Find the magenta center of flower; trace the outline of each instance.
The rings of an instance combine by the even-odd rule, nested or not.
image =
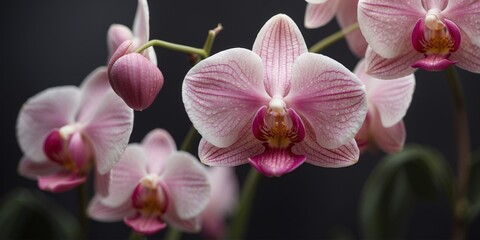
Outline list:
[[[448,19],[442,18],[438,10],[435,9],[429,10],[424,19],[419,19],[416,24],[412,33],[412,45],[417,51],[424,54],[426,57],[413,64],[412,67],[421,68],[426,70],[435,71],[442,70],[455,63],[448,59],[451,53],[457,51],[460,46],[461,38],[460,31],[457,25]]]
[[[62,166],[67,171],[77,174],[86,175],[93,163],[93,150],[89,142],[82,134],[77,125],[67,125],[62,128],[53,130],[47,137],[44,143],[44,152],[50,161],[52,161]]]
[[[132,198],[132,203],[133,207],[137,209],[143,216],[150,217],[158,217],[162,215],[166,211],[168,204],[168,198],[162,183],[161,183],[157,175],[148,175],[140,180],[140,182],[135,189]]]

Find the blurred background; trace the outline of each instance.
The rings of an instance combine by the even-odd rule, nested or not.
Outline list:
[[[79,85],[90,72],[97,67],[107,63],[106,33],[111,23],[120,23],[131,27],[137,4],[137,0],[86,0],[82,1],[62,0],[29,1],[25,0],[2,1],[0,13],[2,53],[0,91],[2,118],[2,132],[0,179],[0,198],[6,196],[13,190],[18,188],[37,189],[36,182],[17,175],[17,165],[22,155],[17,143],[15,129],[17,115],[23,103],[30,97],[47,88],[62,85]],[[362,155],[358,163],[350,167],[339,169],[327,169],[304,164],[291,173],[279,178],[262,177],[256,193],[247,235],[247,239],[328,239],[339,233],[344,233],[356,239],[363,238],[358,215],[361,192],[367,177],[384,156],[380,153]],[[188,45],[201,47],[209,30],[221,23],[224,28],[215,41],[212,53],[235,47],[251,48],[259,30],[268,19],[278,13],[286,13],[296,22],[303,34],[308,46],[337,31],[338,26],[335,20],[325,27],[318,29],[304,29],[303,21],[306,4],[303,0],[278,1],[270,0],[256,0],[232,1],[216,0],[204,1],[150,0],[150,29],[152,38]],[[417,85],[411,106],[404,120],[407,128],[407,143],[416,143],[439,149],[455,170],[456,163],[456,150],[451,98],[444,72],[432,72],[416,71]],[[157,48],[158,65],[165,77],[164,87],[152,106],[146,110],[135,113],[135,123],[130,142],[138,142],[153,128],[163,128],[169,131],[180,145],[190,125],[181,100],[181,83],[190,66],[186,55]],[[451,210],[444,194],[436,200],[428,201],[416,201],[412,208],[402,237],[408,239],[450,239],[452,219]],[[468,108],[472,149],[480,148],[480,76],[459,70]],[[126,239],[130,231],[123,223],[102,223],[90,221],[89,239]],[[353,69],[359,59],[351,54],[344,40],[327,49],[322,53]],[[44,193],[50,200],[73,214],[77,214],[77,191],[56,194]],[[480,222],[478,218],[470,227],[468,239],[480,239]],[[246,165],[235,168],[241,183],[250,167]],[[154,239],[163,237],[162,233],[150,237]],[[195,235],[186,235],[187,238],[197,239]]]

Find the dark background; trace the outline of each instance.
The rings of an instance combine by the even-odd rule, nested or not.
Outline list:
[[[36,189],[36,182],[19,177],[15,169],[22,155],[17,143],[15,133],[16,118],[22,103],[35,94],[47,88],[60,85],[78,85],[96,66],[105,65],[107,60],[106,33],[111,23],[120,23],[132,27],[137,1],[102,0],[8,1],[1,0],[1,85],[0,90],[2,118],[0,184],[0,195],[4,195],[17,187]],[[330,238],[337,229],[343,229],[356,238],[362,238],[357,212],[362,187],[369,174],[381,158],[381,154],[370,154],[361,157],[359,162],[351,167],[340,169],[326,169],[304,164],[295,171],[280,178],[262,178],[258,189],[248,232],[248,239],[317,239]],[[268,19],[278,13],[287,13],[299,26],[309,46],[339,29],[335,21],[320,29],[308,30],[303,27],[303,19],[306,3],[302,0],[278,1],[273,0],[207,1],[149,0],[151,37],[188,45],[201,47],[208,31],[221,22],[224,27],[213,46],[213,53],[233,47],[251,48],[259,30]],[[449,159],[449,163],[455,168],[455,133],[453,127],[451,99],[444,73],[431,73],[416,71],[417,85],[411,106],[405,119],[408,134],[406,143],[418,143],[438,149]],[[179,146],[190,125],[181,100],[181,83],[190,66],[184,54],[157,48],[158,64],[165,77],[165,85],[153,105],[147,110],[135,113],[135,124],[131,140],[138,143],[152,128],[161,127],[171,132]],[[416,203],[413,207],[404,237],[410,239],[450,239],[451,213],[445,197],[441,197],[439,201]],[[460,70],[468,108],[472,148],[477,150],[480,145],[480,76]],[[91,221],[90,239],[126,239],[130,230],[122,223],[100,223]],[[324,54],[338,60],[351,70],[358,60],[348,50],[343,40],[326,50]],[[46,194],[54,201],[76,214],[76,190],[59,194]],[[480,239],[480,225],[478,220],[470,227],[470,239]],[[235,168],[241,181],[250,167],[246,165]]]

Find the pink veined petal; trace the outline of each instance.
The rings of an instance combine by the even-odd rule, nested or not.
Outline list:
[[[387,59],[374,52],[369,46],[368,46],[365,58],[366,64],[366,69],[367,74],[377,78],[384,79],[394,79],[406,76],[415,72],[416,68],[411,67],[412,64],[424,57],[423,54],[416,52],[418,51],[413,50],[394,58]]]
[[[336,168],[349,166],[356,163],[359,158],[359,150],[356,142],[352,139],[346,144],[334,149],[327,149],[322,147],[315,141],[311,137],[307,137],[303,142],[297,144],[292,147],[292,151],[297,154],[302,154],[306,156],[305,162],[316,166],[332,168]]]
[[[182,92],[182,96],[186,111],[194,126],[205,139],[217,147],[227,147],[233,144],[239,138],[239,132],[245,125],[250,123],[255,113],[260,106],[268,104],[269,98],[263,87],[263,71],[261,59],[254,53],[249,50],[239,48],[235,48],[220,52],[202,61],[193,67],[187,74],[183,83]]]
[[[77,117],[77,121],[82,122],[87,119],[92,117],[91,114],[95,111],[93,111],[99,104],[107,93],[112,92],[112,89],[108,80],[107,71],[106,67],[102,66],[97,68],[88,75],[85,79],[80,86],[81,92],[80,108]]]
[[[267,92],[272,98],[274,95],[284,96],[290,91],[290,86],[292,67],[296,58],[302,54],[308,52],[304,39],[298,27],[291,18],[284,14],[277,14],[267,21],[258,34],[254,43],[252,50],[260,56],[262,60],[264,68],[264,85]]]
[[[357,23],[357,10],[358,0],[340,0],[336,17],[338,22],[339,26],[343,29],[350,26],[355,23]],[[347,43],[350,49],[354,55],[360,58],[364,57],[368,45],[364,37],[359,29],[357,29],[347,35],[346,38]]]
[[[260,141],[256,139],[252,133],[252,128],[251,124],[246,124],[244,128],[241,131],[242,134],[239,136],[238,140],[229,147],[225,148],[219,148],[206,141],[203,137],[201,140],[199,146],[199,157],[202,163],[212,166],[223,167],[231,167],[240,165],[248,163],[250,157],[259,154],[263,152],[264,148]]]
[[[284,99],[288,107],[292,108],[301,116],[304,123],[309,129],[315,129],[312,136],[319,145],[325,148],[336,148],[347,143],[353,138],[361,126],[365,118],[367,111],[367,104],[365,90],[363,85],[355,75],[342,65],[334,60],[323,55],[311,53],[305,53],[296,60],[293,70],[292,77],[292,87],[289,95]]]
[[[330,0],[306,0],[307,3],[317,4],[324,3]]]
[[[25,177],[32,179],[37,179],[38,176],[47,176],[52,175],[61,171],[62,167],[58,164],[52,161],[45,160],[40,162],[36,161],[33,161],[26,156],[23,156],[20,161],[19,165],[18,166],[18,170],[19,174]]]
[[[210,198],[210,185],[206,170],[194,156],[185,152],[176,152],[166,159],[164,172],[160,177],[168,188],[167,191],[169,193],[170,201],[175,203],[175,209],[178,215],[182,219],[188,219],[198,216],[205,208]]]
[[[111,57],[114,52],[124,41],[133,39],[133,34],[132,32],[127,26],[119,24],[112,24],[108,30],[107,37],[107,43],[109,51],[109,58]]]
[[[337,13],[337,11],[340,0],[330,0],[319,3],[308,3],[306,8],[304,22],[304,26],[307,28],[318,28],[323,26],[330,22]],[[347,1],[353,1],[349,0]]]
[[[362,126],[358,132],[355,137],[355,140],[360,151],[360,155],[362,153],[369,147],[370,143],[370,123],[371,113],[369,112],[366,117],[364,122],[363,122]]]
[[[62,87],[56,87],[47,89],[30,98],[22,107],[18,116],[16,128],[17,132],[17,137],[20,147],[23,152],[30,160],[38,162],[47,159],[43,151],[44,141],[53,129],[60,128],[70,123],[73,123],[79,104],[80,96],[80,92],[78,88],[73,86],[64,86]]]
[[[120,97],[119,97],[112,91],[106,95],[96,108],[94,113],[92,114],[92,118],[85,122],[85,126],[84,133],[88,138],[94,150],[97,170],[100,174],[104,174],[112,169],[113,165],[119,160],[127,145],[133,128],[133,110],[126,105]]]
[[[450,55],[450,60],[458,62],[455,64],[461,68],[474,73],[480,73],[480,60],[479,56],[480,50],[480,44],[478,45],[473,44],[472,40],[466,35],[462,33],[462,40],[460,48],[455,52]]]
[[[108,196],[101,199],[102,203],[107,206],[116,207],[129,199],[142,177],[146,176],[148,174],[147,169],[147,156],[143,148],[138,144],[130,144],[126,149],[120,160],[112,170]]]
[[[108,196],[109,192],[109,188],[111,180],[111,171],[108,172],[102,175],[95,169],[94,172],[94,183],[95,193],[100,196],[103,197],[104,197]]]
[[[376,117],[372,118],[371,125],[371,132],[376,144],[379,148],[385,152],[390,153],[394,153],[399,151],[403,149],[404,144],[406,137],[406,132],[403,120],[401,120],[392,126],[390,127],[384,127],[379,120],[377,115]]]
[[[100,196],[96,195],[91,200],[87,209],[87,214],[88,212],[89,217],[95,220],[105,222],[110,222],[119,221],[126,217],[130,216],[135,215],[136,211],[132,206],[130,199],[126,201],[119,206],[115,207],[111,207],[106,205],[102,203]]]
[[[166,212],[162,217],[171,227],[178,229],[182,231],[191,232],[196,232],[200,231],[201,227],[201,225],[200,216],[198,216],[191,218],[186,219],[182,218],[178,215],[177,208],[175,204],[175,202],[171,202]]]
[[[442,10],[446,7],[448,2],[452,0],[422,0],[422,3],[423,7],[427,10],[431,9],[436,8],[440,10]]]
[[[137,43],[134,44],[138,47],[139,47],[145,43],[149,40],[149,9],[148,4],[146,0],[138,0],[138,3],[135,17],[133,25],[133,31],[134,35],[137,39]]]
[[[172,154],[177,150],[175,142],[171,135],[167,131],[163,129],[154,129],[148,133],[142,141],[142,145],[144,150],[146,154],[148,168],[147,172],[150,174],[155,174],[159,175],[162,171],[167,157]]]
[[[139,213],[138,212],[135,216],[129,217],[125,217],[124,220],[125,224],[126,224],[131,227],[134,231],[145,235],[150,235],[160,231],[160,230],[164,229],[167,225],[159,216],[151,216],[143,215]]]
[[[425,16],[426,11],[422,5],[422,0],[405,1],[403,0],[391,0],[387,1],[379,0],[360,0],[358,4],[358,20],[360,28],[368,43],[378,54],[385,58],[393,58],[412,50],[412,46],[405,44],[410,42],[410,38],[412,30],[417,20]]]
[[[87,176],[81,176],[74,173],[68,172],[61,172],[56,174],[48,176],[38,176],[38,185],[40,189],[56,193],[63,192],[74,188],[82,184],[87,180]]]
[[[369,108],[376,107],[380,116],[381,122],[384,127],[388,127],[392,126],[401,120],[405,115],[410,105],[414,91],[415,85],[415,78],[413,74],[404,77],[391,80],[383,80],[372,77],[366,74],[365,60],[361,60],[357,65],[354,72],[366,86],[367,96]]]
[[[274,176],[278,177],[290,172],[294,170],[302,164],[306,159],[305,155],[298,155],[291,152],[291,147],[285,148],[272,148],[268,146],[268,143],[264,143],[265,149],[263,153],[250,157],[250,164],[258,171],[264,175],[270,177]]]
[[[480,25],[478,20],[480,13],[480,1],[476,0],[449,0],[446,9],[441,12],[441,13],[445,18],[449,19],[457,25],[458,25],[462,32],[462,37],[468,36],[471,45],[476,45],[477,49],[480,47]],[[462,39],[462,43],[467,40]]]

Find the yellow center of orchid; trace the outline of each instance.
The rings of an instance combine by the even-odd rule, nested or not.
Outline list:
[[[426,54],[444,55],[448,54],[454,50],[454,46],[455,44],[453,40],[448,32],[447,28],[438,15],[434,12],[428,12],[424,20],[427,28],[425,32],[425,40],[421,42]]]
[[[140,185],[142,190],[140,200],[137,204],[141,205],[140,206],[139,210],[142,215],[149,216],[159,216],[163,214],[166,206],[165,201],[165,196],[162,190],[157,187],[159,180],[158,176],[154,175],[147,175],[140,180]]]
[[[261,129],[261,133],[263,137],[271,148],[286,148],[292,143],[292,139],[297,135],[296,131],[292,131],[292,125],[289,114],[286,109],[286,105],[284,101],[280,98],[274,98],[270,101],[267,112],[265,116],[265,123]]]

